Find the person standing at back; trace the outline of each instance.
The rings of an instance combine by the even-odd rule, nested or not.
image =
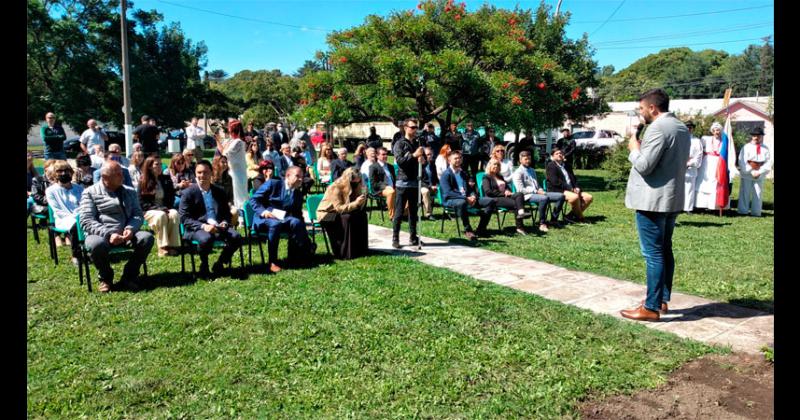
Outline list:
[[[675,263],[672,247],[672,237],[677,215],[683,210],[686,167],[686,160],[689,155],[691,141],[689,129],[669,111],[669,97],[663,89],[652,89],[639,97],[639,111],[646,123],[650,124],[641,143],[633,137],[629,140],[628,147],[630,151],[628,159],[632,165],[626,190],[625,206],[634,210],[641,251],[645,259],[647,291],[646,299],[634,309],[620,311],[623,317],[635,320],[656,321],[660,319],[660,313],[666,313],[668,309],[667,303],[670,299]]]
[[[87,122],[87,129],[80,135],[80,146],[83,153],[90,154],[94,153],[95,147],[98,144],[104,152],[105,148],[105,143],[108,139],[107,135],[94,119],[89,119]]]
[[[738,162],[740,170],[741,181],[739,193],[738,206],[737,210],[739,214],[759,217],[761,215],[764,180],[771,169],[771,158],[769,148],[763,144],[764,131],[761,127],[757,127],[750,132],[751,138],[751,142],[744,145],[739,153]]]
[[[160,133],[156,125],[150,123],[151,118],[147,115],[143,115],[141,118],[141,125],[137,126],[133,131],[133,134],[142,145],[142,150],[146,156],[157,155],[159,151],[158,146],[158,138]]]
[[[204,129],[198,125],[198,117],[192,117],[189,126],[186,127],[185,131],[187,139],[186,149],[193,150],[198,160],[202,160],[203,156],[203,144],[206,133]]]
[[[480,158],[480,136],[478,132],[474,130],[474,126],[472,120],[466,124],[466,129],[462,136],[463,136],[462,146],[463,160],[463,164],[470,178],[475,179],[477,173],[479,168]]]
[[[410,218],[409,222],[410,240],[412,246],[419,245],[419,239],[417,235],[418,206],[419,202],[419,179],[420,165],[426,164],[424,148],[414,145],[418,128],[418,122],[412,119],[406,119],[404,128],[405,135],[396,142],[393,149],[393,154],[398,167],[393,223],[392,248],[400,249],[399,240],[399,234],[403,217],[403,210],[407,205]]]
[[[685,178],[685,191],[684,212],[691,213],[694,208],[695,198],[695,188],[698,172],[698,168],[701,166],[703,157],[703,145],[700,139],[693,135],[693,130],[695,126],[692,121],[688,121],[685,125],[689,131],[691,138],[691,143],[690,152],[686,166],[687,166]]]
[[[45,117],[46,124],[41,126],[40,134],[44,144],[44,160],[53,159],[66,160],[67,158],[64,150],[63,143],[66,139],[66,134],[61,124],[57,124],[55,114],[52,112],[48,112]]]

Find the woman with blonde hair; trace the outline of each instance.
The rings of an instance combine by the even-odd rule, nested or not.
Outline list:
[[[132,155],[130,161],[130,165],[128,166],[128,170],[130,175],[133,186],[138,191],[141,174],[142,166],[144,162],[145,158],[143,151],[135,151]]]
[[[72,261],[77,266],[80,255],[80,248],[77,236],[76,215],[80,204],[80,200],[83,189],[81,185],[73,183],[72,180],[74,173],[73,169],[65,160],[57,160],[50,166],[55,178],[53,184],[48,187],[45,192],[48,205],[52,208],[55,221],[55,227],[61,230],[65,230],[69,232],[69,240],[72,250]]]
[[[173,207],[175,194],[172,179],[168,176],[161,173],[161,164],[159,157],[151,156],[144,161],[138,189],[141,208],[145,219],[153,231],[159,249],[158,256],[177,255],[177,250],[180,246],[180,215]]]
[[[490,159],[497,161],[500,165],[500,171],[499,173],[503,178],[505,182],[510,184],[512,182],[513,164],[511,160],[506,157],[506,149],[504,145],[497,144],[493,147],[491,154]],[[488,169],[488,163],[487,166]]]
[[[322,183],[329,183],[331,180],[331,165],[332,161],[336,158],[331,147],[329,143],[323,143],[321,146],[319,157],[317,161],[317,170],[320,178],[318,181]]]
[[[508,184],[500,174],[500,169],[501,165],[499,161],[493,159],[488,162],[486,169],[486,173],[482,181],[481,187],[484,197],[490,198],[495,202],[498,207],[502,207],[514,210],[516,226],[516,232],[521,235],[525,235],[523,220],[532,214],[525,212],[524,195],[521,193],[512,193],[509,182]]]
[[[327,188],[323,198],[317,210],[317,218],[330,239],[333,254],[336,258],[349,259],[356,258],[367,253],[368,246],[368,223],[365,209],[366,199],[366,190],[361,175],[356,167],[349,167]]]

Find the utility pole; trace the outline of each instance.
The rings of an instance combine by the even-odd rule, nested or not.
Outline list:
[[[131,102],[130,93],[129,70],[128,45],[127,40],[127,28],[126,11],[127,7],[126,0],[121,0],[121,38],[122,60],[123,90],[123,96],[124,102],[123,106],[124,120],[125,144],[126,155],[131,158],[133,147],[131,117]]]

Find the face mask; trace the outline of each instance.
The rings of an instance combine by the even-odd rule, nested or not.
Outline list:
[[[57,178],[60,184],[61,183],[69,183],[71,180],[71,176],[67,173],[61,173],[63,174],[58,174]]]

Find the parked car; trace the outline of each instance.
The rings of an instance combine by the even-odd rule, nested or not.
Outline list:
[[[74,157],[81,152],[80,141],[80,136],[75,136],[69,138],[63,142],[64,149],[68,157]],[[122,132],[108,130],[106,133],[108,137],[105,143],[105,148],[107,151],[110,144],[117,144],[121,146],[124,151],[125,149],[125,134]]]
[[[577,148],[585,148],[589,149],[602,148],[609,148],[624,140],[623,137],[613,130],[588,130],[573,133],[571,137],[575,140]]]

